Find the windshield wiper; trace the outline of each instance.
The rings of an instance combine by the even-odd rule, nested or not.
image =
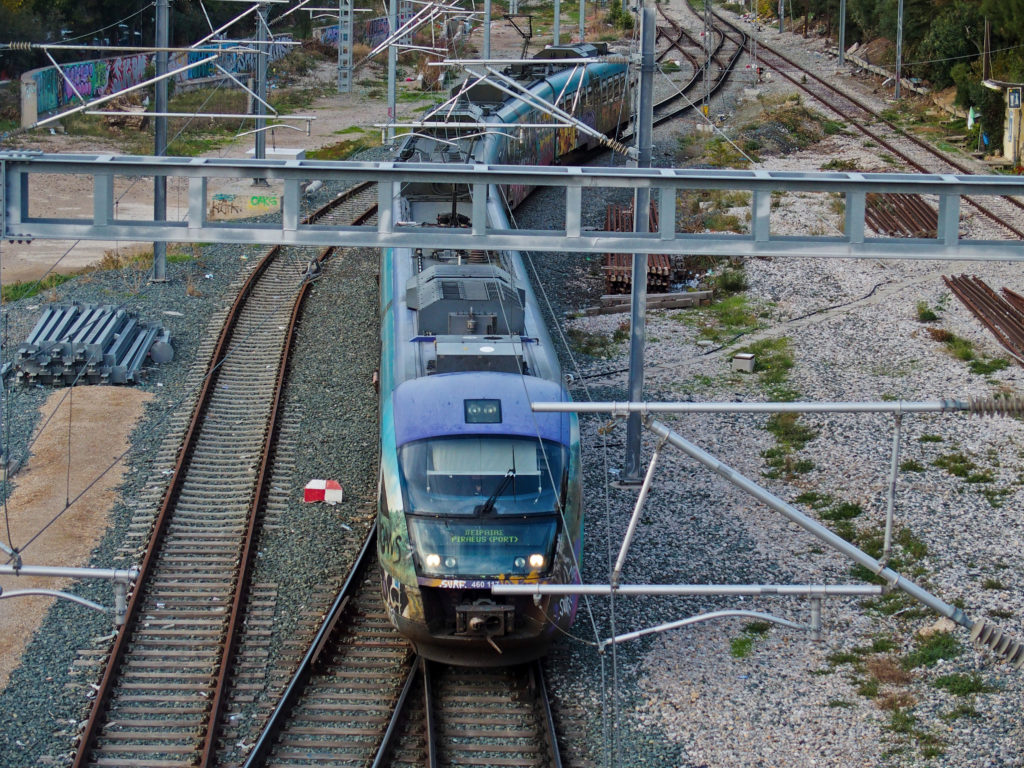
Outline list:
[[[482,505],[478,505],[473,512],[478,515],[484,515],[492,512],[498,496],[502,494],[515,477],[516,473],[514,468],[510,468],[489,498]]]

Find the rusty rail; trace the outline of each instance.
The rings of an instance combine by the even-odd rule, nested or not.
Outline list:
[[[630,292],[632,284],[632,254],[614,253],[605,253],[603,263],[606,294],[622,294]],[[651,293],[663,293],[669,290],[673,276],[672,262],[670,256],[663,254],[650,254],[648,258],[647,281],[647,290]],[[634,215],[632,204],[625,206],[610,203],[606,210],[606,231],[627,232],[633,231]],[[658,217],[657,208],[652,205],[650,211],[650,231],[658,231]]]
[[[999,342],[1020,364],[1024,365],[1024,298],[1014,292],[1004,288],[1003,291],[1007,298],[1003,298],[978,277],[963,274],[959,276],[943,277],[944,282],[985,327],[989,329]]]

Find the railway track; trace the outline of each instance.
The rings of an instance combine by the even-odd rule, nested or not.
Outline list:
[[[458,668],[427,662],[414,654],[410,645],[394,630],[381,608],[374,532],[370,533],[358,560],[298,670],[245,763],[243,768],[334,765],[365,766],[562,766],[555,724],[540,665],[495,669]],[[573,764],[587,766],[584,758]]]
[[[858,99],[844,92],[775,49],[759,40],[758,53],[761,62],[801,90],[839,115],[867,137],[918,172],[927,174],[946,173],[973,175],[973,169],[942,152],[921,139],[906,132]],[[920,229],[922,207],[928,207],[934,214],[934,208],[917,195],[911,200],[891,200],[894,196],[886,195],[885,207],[896,212],[897,216],[905,221],[908,229],[914,233]],[[963,198],[985,216],[1018,238],[1024,238],[1024,230],[1010,221],[1010,214],[1004,216],[993,210],[991,206],[970,198]],[[1016,210],[1012,215],[1019,220],[1024,203],[1016,198],[1004,197],[1002,201]],[[735,30],[739,29],[715,13],[716,18],[725,25]],[[910,143],[912,150],[899,144]]]
[[[747,35],[738,29],[722,25],[713,30],[717,40],[703,61],[695,62],[693,75],[687,83],[675,93],[655,104],[653,122],[655,126],[679,117],[708,99],[725,85],[746,45]],[[659,29],[660,37],[669,43],[669,50],[678,50],[692,62],[696,58],[687,52],[682,43],[684,37],[693,46],[703,49],[704,45],[658,5],[657,9],[669,27]],[[709,89],[707,95],[701,92],[707,70],[709,74]],[[680,107],[679,101],[686,102]]]
[[[129,604],[127,620],[115,640],[75,757],[75,766],[189,766],[214,764],[218,730],[248,604],[249,577],[273,464],[279,409],[291,340],[308,282],[303,268],[311,259],[307,249],[271,248],[248,279],[228,313],[190,423]],[[339,216],[347,221],[366,221],[375,211],[375,185],[365,184],[344,192],[307,219],[311,222]],[[319,262],[329,255],[329,250],[312,256]]]

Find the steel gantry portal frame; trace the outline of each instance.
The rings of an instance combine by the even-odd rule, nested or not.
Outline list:
[[[334,162],[301,160],[259,160],[82,155],[0,152],[3,195],[2,237],[7,240],[80,239],[327,246],[473,248],[554,251],[899,259],[1024,261],[1024,242],[1018,239],[982,240],[962,236],[958,225],[963,196],[1024,196],[1024,181],[1019,177],[681,169],[499,166],[456,164]],[[351,226],[300,223],[301,183],[317,179],[352,184],[368,180],[379,183],[379,211],[377,224]],[[521,185],[560,188],[565,208],[564,220],[551,229],[501,230],[487,226],[486,199],[492,185]],[[936,238],[868,237],[865,222],[865,200],[868,193],[914,193],[938,197],[938,230]],[[734,190],[751,192],[749,234],[676,232],[675,208],[678,194],[687,190]],[[188,213],[182,221],[130,220],[114,217],[114,178],[177,177],[188,178]],[[210,178],[247,178],[283,179],[279,222],[208,221]],[[649,189],[662,214],[655,232],[611,232],[583,228],[584,192],[604,188]],[[836,193],[845,199],[845,231],[834,236],[772,234],[771,197],[773,192]],[[471,228],[425,228],[398,220],[397,196],[405,183],[459,184],[472,198]],[[52,189],[53,178],[31,181],[40,174],[79,174],[93,177],[93,216],[84,218],[33,218],[31,198]]]

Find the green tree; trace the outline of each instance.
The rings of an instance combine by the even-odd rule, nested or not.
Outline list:
[[[914,49],[914,59],[921,63],[913,68],[915,72],[930,81],[934,88],[941,89],[953,84],[952,67],[958,63],[978,57],[981,43],[981,31],[983,23],[977,4],[961,0],[953,3],[938,11],[920,43]]]
[[[1004,103],[1002,93],[989,89],[982,84],[982,66],[980,58],[971,63],[957,63],[952,67],[951,75],[957,87],[956,103],[965,109],[973,107],[981,113],[977,128],[988,137],[988,147],[990,151],[1001,146],[1003,133]]]
[[[981,4],[981,13],[992,22],[993,36],[1006,41],[1018,44],[1024,42],[1024,0],[983,0]]]

